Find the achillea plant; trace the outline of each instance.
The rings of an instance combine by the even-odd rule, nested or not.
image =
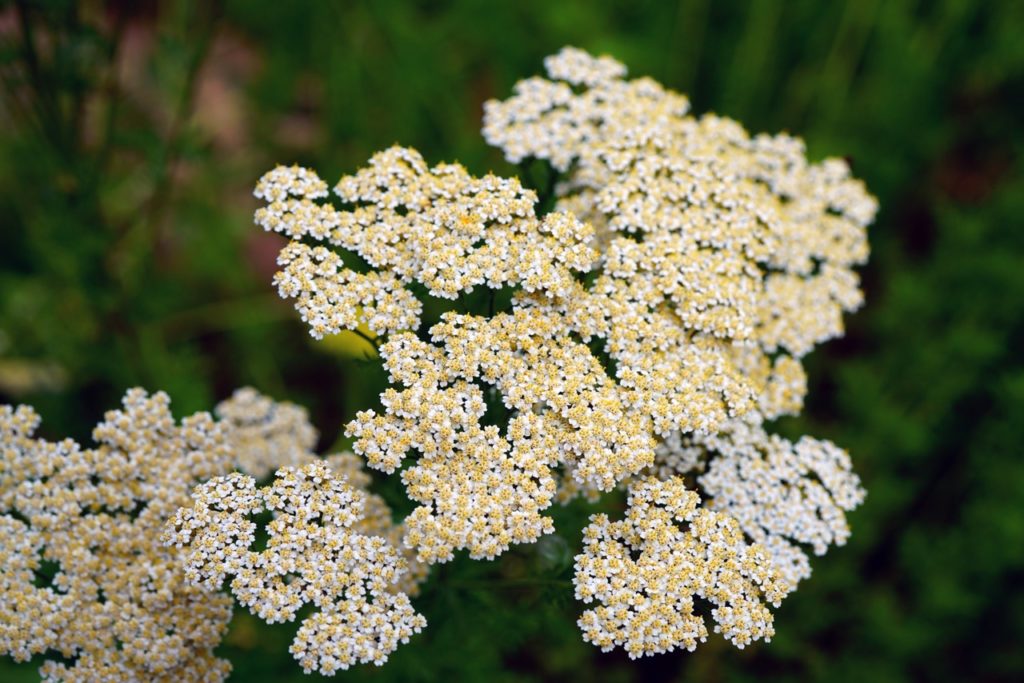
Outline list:
[[[548,77],[523,80],[509,99],[485,104],[484,137],[525,171],[546,164],[546,181],[533,188],[518,178],[476,177],[458,164],[429,165],[416,150],[393,146],[332,188],[310,169],[280,166],[259,179],[256,224],[289,237],[274,282],[318,339],[347,329],[361,336],[389,374],[379,410],[363,410],[344,428],[354,451],[321,458],[311,451],[317,435],[303,410],[244,389],[217,407],[218,423],[203,415],[174,428],[163,397],[130,392],[124,412],[98,427],[96,452],[31,439],[36,416],[24,408],[4,413],[4,467],[0,472],[5,596],[4,651],[19,657],[57,651],[84,671],[120,671],[128,678],[221,678],[228,668],[210,655],[230,612],[222,586],[265,621],[291,621],[308,602],[317,607],[299,628],[291,651],[304,670],[330,674],[359,662],[380,663],[426,624],[411,604],[431,566],[461,553],[486,561],[555,531],[549,507],[625,491],[625,517],[594,514],[580,541],[574,580],[583,638],[604,650],[622,646],[631,658],[698,645],[710,631],[694,600],[710,602],[713,628],[738,647],[773,636],[771,609],[811,573],[808,555],[847,541],[846,516],[865,496],[845,451],[807,436],[793,443],[769,432],[771,420],[801,411],[807,388],[801,359],[818,344],[843,333],[842,316],[863,303],[855,267],[867,259],[866,230],[877,204],[840,159],[810,164],[799,139],[747,133],[738,123],[711,115],[691,117],[687,99],[646,78],[627,80],[623,64],[568,47],[545,61]],[[67,634],[69,614],[91,603],[98,631],[113,607],[134,610],[129,632],[89,639]],[[371,485],[363,465],[400,479],[415,509],[399,523]],[[38,587],[41,557],[61,567],[50,586]],[[95,567],[114,585],[96,606]],[[128,568],[116,563],[126,552],[144,560]],[[61,678],[63,665],[46,665],[44,675]],[[190,621],[202,609],[207,616],[202,628]],[[82,543],[102,528],[103,542]]]

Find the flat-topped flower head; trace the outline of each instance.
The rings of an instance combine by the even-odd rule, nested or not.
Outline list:
[[[625,81],[626,67],[609,57],[594,58],[580,49],[568,47],[544,60],[550,80],[534,77],[515,84],[513,97],[505,101],[491,100],[485,103],[483,135],[488,143],[502,149],[510,162],[515,163],[531,158],[547,160],[559,171],[565,172],[583,157],[618,142],[601,138],[611,128],[624,136],[621,141],[658,138],[658,125],[684,115],[689,111],[689,103],[686,97],[665,89],[650,78]]]
[[[410,451],[416,450],[421,457],[401,474],[409,497],[420,504],[405,521],[405,543],[417,550],[419,560],[429,563],[449,561],[456,550],[467,549],[473,558],[492,558],[508,549],[512,543],[528,543],[553,530],[551,520],[539,513],[551,504],[555,484],[550,472],[557,454],[548,444],[525,429],[520,433],[510,424],[508,436],[502,435],[497,426],[480,424],[486,409],[482,388],[441,368],[442,356],[436,348],[409,335],[399,335],[380,348],[388,369],[407,384],[403,390],[387,389],[381,397],[385,412],[363,411],[347,427],[347,433],[355,438],[354,449],[367,459],[369,466],[389,473],[396,470]],[[525,424],[526,416],[513,420],[513,424]]]
[[[577,596],[600,604],[579,620],[586,639],[605,649],[623,645],[632,657],[696,645],[708,632],[692,601],[708,600],[718,629],[737,645],[772,636],[772,605],[809,572],[803,544],[817,552],[846,539],[845,515],[864,495],[843,451],[806,437],[795,444],[768,435],[764,422],[801,411],[808,385],[801,359],[818,344],[843,332],[842,316],[863,301],[855,268],[868,258],[866,231],[877,205],[841,159],[811,163],[799,138],[750,134],[737,122],[713,115],[693,116],[687,98],[647,78],[627,79],[623,64],[568,47],[544,61],[548,77],[522,80],[508,100],[486,102],[483,135],[528,175],[539,160],[548,166],[549,187],[539,195],[515,178],[477,177],[458,164],[428,165],[415,149],[390,147],[333,187],[339,204],[327,202],[327,185],[308,169],[279,167],[259,181],[257,224],[293,239],[280,255],[275,283],[282,296],[292,298],[315,338],[345,329],[369,332],[390,381],[377,409],[359,412],[344,432],[370,467],[400,477],[417,508],[399,525],[381,498],[364,495],[365,513],[351,530],[386,538],[423,569],[465,550],[474,559],[489,559],[554,530],[546,508],[582,495],[593,501],[617,486],[629,490],[630,511],[620,523],[594,516],[577,559]],[[356,483],[366,479],[352,455],[334,463]],[[709,499],[706,507],[686,485],[701,486]],[[554,213],[537,215],[554,199]]]
[[[544,63],[547,70],[552,78],[565,81],[573,85],[584,85],[589,86],[623,77],[626,73],[626,67],[609,56],[594,57],[581,49],[570,47],[565,47],[556,54],[545,58]]]
[[[328,185],[313,172],[307,169],[295,165],[288,167],[279,165],[260,179],[254,191],[254,196],[269,203],[282,202],[292,197],[302,199],[316,199],[328,196]]]
[[[199,587],[217,588],[230,577],[231,593],[257,616],[270,623],[294,620],[301,606],[312,603],[318,610],[303,620],[290,650],[305,671],[332,675],[357,663],[384,664],[392,651],[426,626],[425,618],[415,612],[406,594],[390,588],[406,570],[403,559],[385,539],[359,531],[359,524],[364,515],[365,495],[334,476],[328,464],[316,461],[299,468],[281,468],[271,485],[259,489],[252,477],[238,473],[210,480],[196,490],[194,505],[179,510],[165,532],[165,542],[183,549],[186,576]],[[253,550],[257,527],[250,517],[266,510],[274,517],[266,526],[267,542],[264,550]]]
[[[530,291],[567,292],[573,283],[572,271],[586,271],[597,255],[587,246],[593,231],[568,213],[553,213],[540,220],[535,214],[536,194],[515,180],[489,175],[477,179],[458,164],[440,164],[430,169],[416,150],[394,147],[374,155],[365,169],[340,180],[334,190],[341,201],[355,208],[344,210],[313,200],[323,196],[314,173],[306,169],[278,167],[261,180],[255,193],[269,202],[255,214],[257,224],[297,240],[308,238],[358,254],[373,270],[364,274],[344,267],[341,256],[323,246],[312,247],[296,240],[281,253],[276,283],[282,296],[297,299],[297,306],[316,337],[365,324],[377,335],[418,329],[421,304],[404,286],[417,281],[433,296],[451,300],[484,285],[493,288],[515,285]],[[317,190],[302,194],[310,185]]]
[[[699,506],[699,496],[686,488],[681,478],[664,480],[646,479],[630,486],[626,518],[614,523],[604,514],[591,516],[591,524],[584,529],[584,551],[576,557],[574,581],[577,599],[598,605],[585,611],[579,621],[585,640],[607,651],[620,646],[633,658],[684,648],[691,651],[709,635],[703,618],[695,612],[695,597],[711,602],[715,631],[740,648],[755,640],[769,640],[774,633],[773,617],[767,605],[778,605],[791,588],[773,567],[764,547],[747,544],[734,518]]]
[[[228,598],[186,583],[178,552],[159,543],[160,531],[175,509],[188,503],[193,485],[231,469],[224,431],[204,412],[176,423],[170,412],[168,396],[132,389],[125,395],[123,409],[108,412],[92,434],[99,446],[88,450],[69,440],[53,443],[33,437],[40,418],[28,407],[0,407],[0,633],[0,651],[22,661],[36,654],[59,653],[63,660],[46,661],[39,672],[47,681],[222,681],[231,667],[212,653],[226,630],[232,607]],[[42,564],[57,568],[53,576]]]
[[[216,412],[226,433],[236,469],[260,481],[283,467],[296,467],[315,462],[326,463],[336,478],[342,479],[363,495],[364,513],[356,527],[358,531],[385,539],[405,560],[407,568],[398,581],[389,586],[389,590],[415,596],[429,573],[429,566],[419,561],[405,542],[407,531],[406,524],[395,521],[391,509],[382,497],[369,491],[373,478],[365,471],[363,458],[349,452],[336,453],[322,458],[313,451],[318,431],[309,423],[308,412],[300,406],[287,402],[278,402],[250,387],[245,387],[234,392],[230,398],[217,405]]]
[[[515,163],[530,157],[547,160],[567,175],[559,188],[559,207],[573,212],[595,225],[602,248],[603,275],[589,293],[612,301],[582,303],[578,295],[564,305],[613,309],[607,324],[630,331],[636,315],[659,316],[688,332],[757,343],[767,354],[783,351],[799,358],[823,340],[842,334],[842,313],[859,307],[862,299],[854,267],[867,259],[866,228],[878,206],[842,160],[808,163],[802,141],[785,135],[751,137],[737,122],[711,115],[695,118],[689,115],[685,98],[646,79],[624,80],[625,69],[599,68],[578,50],[568,49],[546,62],[552,80],[530,79],[517,85],[514,97],[485,104],[484,137]],[[571,74],[592,71],[602,76],[584,79]]]

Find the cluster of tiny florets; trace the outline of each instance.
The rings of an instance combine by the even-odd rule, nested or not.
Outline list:
[[[233,458],[235,469],[260,481],[283,467],[299,467],[306,464],[322,461],[330,468],[335,477],[344,479],[353,488],[363,494],[364,513],[354,528],[363,533],[383,538],[406,560],[407,570],[388,589],[416,596],[429,573],[429,566],[418,559],[415,551],[406,544],[406,524],[396,523],[391,509],[381,496],[371,492],[372,478],[364,469],[364,459],[352,453],[343,452],[321,457],[314,452],[318,433],[311,423],[306,409],[293,403],[276,401],[250,387],[245,387],[235,391],[230,398],[218,404],[215,411],[227,433],[227,438]]]
[[[134,389],[125,396],[123,409],[108,412],[92,434],[98,446],[85,450],[73,441],[49,442],[32,436],[41,420],[29,407],[0,408],[0,651],[22,661],[36,654],[57,653],[63,659],[46,661],[39,672],[46,681],[222,681],[231,665],[213,655],[233,610],[227,597],[186,582],[179,552],[158,542],[162,527],[179,506],[187,504],[193,485],[231,469],[224,431],[204,412],[174,423],[167,395]]]
[[[321,458],[314,451],[318,433],[310,422],[306,409],[293,403],[276,401],[250,387],[245,387],[235,391],[230,398],[218,404],[215,411],[225,429],[235,469],[260,481],[283,467],[296,467],[315,462],[324,462],[336,477],[345,479],[349,486],[364,494],[364,514],[355,528],[363,533],[384,538],[406,561],[408,569],[391,588],[415,597],[429,572],[429,566],[418,560],[415,551],[406,544],[406,524],[395,522],[392,511],[382,497],[370,491],[373,478],[365,471],[363,459],[353,453],[341,452]]]
[[[385,539],[358,531],[364,512],[364,495],[333,475],[328,464],[317,462],[298,468],[282,467],[271,485],[259,489],[254,478],[238,473],[216,478],[196,488],[194,505],[179,510],[166,531],[165,542],[183,549],[186,577],[197,586],[215,590],[230,578],[230,590],[239,601],[268,623],[293,621],[302,605],[315,604],[317,611],[303,620],[290,650],[304,670],[330,675],[360,662],[384,663],[393,650],[427,625],[424,618],[416,613],[405,593],[390,590],[405,570],[404,561]],[[258,526],[251,518],[267,510],[274,516],[266,526],[267,541],[264,550],[253,550]]]
[[[365,461],[358,455],[348,452],[342,452],[324,457],[323,461],[331,470],[334,476],[346,480],[348,485],[362,493],[364,502],[363,515],[354,528],[362,533],[383,538],[401,555],[405,563],[406,571],[399,576],[397,580],[388,587],[391,592],[402,592],[413,598],[419,595],[421,586],[430,574],[430,564],[421,561],[414,546],[407,542],[408,529],[405,521],[396,524],[392,510],[383,497],[368,490],[373,480],[364,468]]]
[[[626,72],[625,66],[616,60],[608,56],[594,57],[581,49],[570,47],[566,47],[556,55],[548,56],[544,61],[545,66],[552,78],[564,81],[572,85],[580,85],[591,86],[625,76]]]
[[[699,472],[710,462],[713,469],[699,480],[715,498],[716,508],[737,514],[747,535],[766,544],[792,583],[807,574],[806,556],[792,543],[813,543],[816,552],[845,539],[845,511],[859,504],[862,494],[847,464],[822,442],[805,439],[800,453],[831,454],[816,459],[847,473],[833,499],[805,467],[779,468],[738,488],[727,484],[724,472],[738,468],[736,450],[718,462],[738,427],[801,411],[807,382],[799,359],[817,344],[842,333],[842,312],[856,309],[863,301],[854,267],[867,259],[866,228],[878,206],[840,159],[809,164],[802,141],[788,136],[749,135],[738,123],[716,116],[691,117],[687,99],[647,79],[625,80],[625,71],[571,47],[544,61],[551,80],[533,78],[519,83],[511,99],[486,103],[484,136],[513,162],[542,158],[566,174],[558,188],[559,206],[593,223],[602,252],[595,283],[565,299],[538,300],[537,306],[561,310],[575,334],[604,338],[620,384],[637,395],[632,404],[653,417],[660,442],[648,473],[662,478]],[[719,373],[711,385],[723,389],[716,407],[713,392],[688,392],[684,410],[665,410],[672,392],[652,384],[668,379],[675,389],[708,373],[701,365]],[[762,451],[794,453],[794,446],[761,432]],[[792,494],[784,511],[777,498],[791,489],[802,492],[802,514],[797,515]]]
[[[323,197],[322,182],[308,169],[278,167],[259,181],[255,194],[269,203],[256,212],[256,223],[295,240],[281,253],[275,282],[281,295],[293,299],[315,338],[365,324],[376,336],[419,328],[422,305],[406,286],[418,282],[433,296],[452,300],[479,287],[519,286],[528,291],[568,292],[573,284],[572,271],[586,271],[597,255],[587,245],[591,229],[567,213],[553,213],[540,220],[535,215],[536,194],[515,180],[490,175],[476,179],[459,164],[440,164],[430,169],[416,150],[395,147],[375,155],[364,170],[342,179],[334,189],[340,201],[356,207],[345,211],[313,200]],[[358,254],[372,269],[361,273],[345,267],[339,254],[324,246],[309,246],[300,240],[307,237]]]
[[[751,137],[738,123],[715,116],[691,117],[686,98],[647,79],[624,80],[625,69],[609,69],[606,58],[597,59],[568,48],[545,62],[552,81],[535,78],[520,83],[511,99],[486,103],[484,136],[515,162],[528,158],[544,159],[568,174],[559,189],[560,206],[593,223],[602,245],[601,273],[594,285],[562,302],[577,333],[605,337],[622,379],[642,359],[640,374],[651,365],[660,365],[658,376],[671,369],[680,347],[702,342],[707,349],[717,345],[700,337],[755,346],[764,354],[784,353],[798,359],[822,341],[843,333],[841,313],[857,308],[863,300],[852,267],[867,259],[866,225],[872,220],[877,205],[841,159],[809,164],[801,141],[785,135]],[[745,412],[743,389],[749,399],[763,390],[728,359],[708,361],[711,366],[732,368],[741,380],[727,401],[731,417]],[[698,431],[712,432],[724,415],[718,410],[712,423],[694,425]],[[604,320],[594,325],[594,311],[602,312]]]
[[[381,396],[381,408],[360,412],[345,430],[370,468],[400,475],[416,510],[384,535],[411,551],[421,566],[450,560],[461,549],[474,558],[493,558],[517,543],[531,543],[554,529],[544,510],[582,495],[591,501],[617,486],[630,490],[630,510],[622,523],[595,517],[577,564],[577,597],[603,603],[580,620],[586,638],[606,649],[619,644],[635,656],[695,645],[707,631],[692,609],[694,596],[710,601],[718,628],[737,646],[772,635],[769,608],[810,571],[802,544],[820,553],[848,536],[845,516],[864,496],[843,450],[807,437],[796,444],[768,435],[765,422],[801,411],[808,386],[801,359],[819,343],[843,333],[842,315],[863,303],[855,268],[868,258],[866,230],[878,206],[842,160],[808,161],[802,141],[787,135],[751,135],[736,122],[712,115],[692,116],[688,99],[648,78],[628,80],[622,63],[569,47],[544,60],[548,76],[518,82],[510,99],[485,103],[483,136],[513,163],[545,161],[559,178],[553,188],[556,212],[538,217],[539,196],[515,179],[473,176],[456,163],[429,167],[415,150],[391,147],[333,188],[344,209],[329,204],[326,184],[308,169],[279,167],[260,179],[256,223],[294,240],[281,252],[276,284],[318,337],[345,329],[368,331],[393,384]],[[468,311],[465,296],[481,286],[492,290],[487,315]],[[443,308],[424,309],[425,296],[460,301],[461,312]],[[508,306],[494,311],[494,291],[513,289]],[[357,255],[359,263],[346,266],[338,249]]]
[[[864,493],[858,477],[853,473],[848,453],[829,442],[804,436],[795,444],[778,436],[767,433],[760,422],[754,419],[737,421],[717,435],[699,440],[700,446],[713,456],[708,470],[698,479],[713,509],[732,516],[749,537],[766,547],[783,576],[792,584],[810,576],[810,561],[801,546],[809,546],[817,556],[824,554],[830,545],[844,545],[850,533],[845,514],[863,502]]]
[[[223,425],[228,428],[235,468],[261,481],[281,467],[302,465],[310,460],[318,436],[315,428],[311,425],[305,408],[288,402],[278,402],[261,394],[251,387],[245,387],[235,391],[231,397],[216,406],[215,413]]]
[[[700,498],[677,477],[661,481],[652,478],[635,482],[630,488],[625,519],[614,523],[604,514],[594,515],[583,533],[584,551],[576,557],[574,581],[578,600],[599,605],[585,611],[579,621],[584,639],[606,651],[622,646],[632,658],[683,648],[692,651],[708,634],[703,618],[695,613],[695,597],[711,603],[715,630],[740,648],[755,640],[769,640],[774,633],[772,614],[766,604],[778,605],[791,587],[777,571],[763,546],[747,543],[736,521],[726,514],[699,507]]]
[[[420,504],[405,521],[405,543],[417,549],[419,560],[430,563],[449,561],[457,549],[467,549],[473,558],[493,558],[514,543],[528,543],[553,530],[550,520],[539,513],[550,505],[555,486],[549,470],[558,458],[551,440],[534,427],[542,418],[527,414],[513,419],[505,437],[495,425],[485,426],[479,422],[487,409],[483,390],[443,366],[443,356],[433,347],[408,334],[397,336],[380,348],[388,370],[406,385],[402,390],[388,389],[381,397],[385,412],[363,411],[347,426],[347,433],[355,438],[354,449],[366,458],[369,466],[389,473],[395,471],[409,452],[415,449],[421,457],[401,474],[409,497]]]

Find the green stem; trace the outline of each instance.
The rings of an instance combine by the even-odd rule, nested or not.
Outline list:
[[[118,13],[113,35],[107,55],[107,71],[102,88],[107,104],[105,116],[103,139],[98,152],[94,161],[94,171],[91,175],[94,188],[98,185],[98,180],[105,171],[114,149],[114,142],[121,99],[120,95],[121,89],[118,65],[121,53],[127,13]]]
[[[159,154],[155,168],[156,176],[153,189],[143,212],[145,217],[139,224],[144,228],[153,227],[162,208],[168,204],[170,197],[171,181],[173,177],[172,170],[176,165],[181,152],[182,144],[183,130],[191,112],[200,70],[207,57],[215,35],[219,11],[215,8],[211,10],[210,17],[187,69],[184,85],[180,93],[175,113],[164,144]]]
[[[371,345],[373,348],[375,353],[379,351],[380,345],[383,343],[380,337],[371,337],[354,327],[351,331]]]
[[[52,143],[63,158],[67,159],[68,151],[65,146],[65,136],[59,108],[43,72],[35,41],[35,31],[27,2],[19,0],[15,5],[22,37],[22,56],[35,97],[33,98],[43,133],[50,137]]]

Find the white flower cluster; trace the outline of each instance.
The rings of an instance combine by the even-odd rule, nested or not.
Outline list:
[[[613,523],[604,513],[592,516],[590,525],[584,529],[584,550],[575,558],[576,599],[599,605],[584,612],[579,622],[585,640],[607,651],[622,646],[632,658],[683,648],[691,651],[708,636],[704,620],[695,611],[695,597],[711,602],[715,629],[740,648],[757,639],[769,640],[774,633],[773,617],[765,602],[777,606],[791,588],[776,570],[763,547],[747,544],[736,521],[727,515],[699,507],[700,497],[676,477],[663,481],[651,478],[630,486],[626,519]]]
[[[110,411],[92,433],[99,446],[87,450],[70,440],[53,443],[32,437],[41,420],[31,408],[0,406],[0,651],[22,661],[41,653],[59,653],[64,661],[48,660],[39,671],[45,681],[190,681],[219,682],[227,676],[231,665],[213,655],[233,611],[228,598],[186,582],[178,551],[164,547],[157,539],[176,508],[187,503],[195,484],[231,469],[223,431],[208,414],[200,413],[174,424],[167,395],[134,389],[125,394],[123,410]]]
[[[768,434],[758,419],[736,421],[717,435],[703,439],[701,445],[714,455],[706,472],[698,480],[710,498],[709,506],[734,518],[749,537],[767,548],[780,571],[788,582],[794,585],[811,574],[809,559],[800,545],[809,545],[815,554],[823,555],[830,545],[844,545],[850,533],[845,514],[863,502],[864,493],[858,477],[852,471],[849,455],[830,442],[804,436],[795,444],[778,436]]]
[[[323,461],[331,470],[335,477],[345,479],[350,486],[363,494],[364,498],[363,516],[354,528],[361,533],[382,537],[401,555],[405,562],[406,570],[397,580],[387,588],[392,592],[402,592],[413,598],[419,595],[421,586],[429,575],[430,565],[419,560],[415,548],[405,540],[408,534],[406,522],[396,524],[391,508],[380,495],[370,492],[371,477],[363,468],[363,459],[353,453],[343,452],[327,456]]]
[[[395,523],[391,509],[379,495],[370,492],[371,478],[364,470],[362,459],[354,454],[343,452],[321,458],[313,452],[318,433],[310,422],[305,408],[288,402],[278,402],[250,387],[235,390],[230,398],[218,404],[215,411],[226,434],[236,469],[260,481],[283,467],[296,467],[315,462],[325,462],[335,475],[345,479],[350,486],[360,491],[364,497],[364,515],[355,528],[360,532],[384,538],[406,561],[408,569],[391,588],[415,597],[429,572],[429,566],[419,561],[414,551],[405,543],[406,525]]]
[[[133,389],[125,396],[123,410],[108,412],[93,434],[99,446],[85,450],[72,440],[53,443],[33,437],[40,418],[31,408],[0,406],[0,652],[23,662],[36,654],[59,653],[63,661],[45,661],[39,672],[46,681],[222,681],[231,665],[213,655],[232,613],[230,598],[218,592],[225,573],[239,573],[233,586],[247,606],[264,597],[258,608],[262,616],[284,618],[306,601],[321,604],[321,612],[306,621],[292,650],[308,670],[332,671],[358,661],[383,662],[392,649],[425,624],[412,610],[407,594],[417,592],[429,569],[404,548],[405,527],[394,523],[390,509],[379,496],[361,491],[371,483],[357,456],[346,452],[320,460],[310,450],[316,435],[301,407],[273,401],[248,388],[218,406],[221,423],[202,412],[175,425],[167,396]],[[210,570],[220,577],[203,580],[194,563],[211,547],[187,552],[160,543],[169,521],[189,518],[195,486],[202,506],[206,490],[221,491],[224,480],[252,489],[250,499],[232,498],[241,507],[229,514],[212,502],[217,529],[242,549],[237,532],[253,534],[254,528],[246,518],[259,504],[278,513],[269,530],[279,538],[265,553],[244,555],[255,563],[247,568],[223,554]],[[301,471],[286,469],[261,500],[254,481],[241,474],[226,475],[234,465],[263,472],[288,464],[311,463]],[[262,565],[270,558],[287,564],[309,582],[299,594],[291,577]],[[351,488],[331,479],[331,468],[354,481]]]
[[[838,158],[811,165],[800,140],[784,135],[751,137],[738,123],[715,116],[690,117],[687,99],[647,79],[625,80],[625,69],[570,47],[544,61],[551,80],[532,78],[518,84],[512,98],[485,104],[484,138],[502,149],[510,162],[543,159],[563,174],[556,207],[573,212],[594,224],[601,252],[595,282],[564,298],[521,297],[562,313],[574,334],[604,338],[620,386],[634,394],[624,403],[652,419],[660,440],[652,465],[642,473],[663,479],[707,471],[695,480],[709,496],[712,509],[735,518],[748,538],[763,543],[786,582],[794,584],[810,572],[803,543],[819,554],[848,537],[845,513],[860,503],[864,494],[844,452],[831,444],[806,437],[795,445],[766,433],[762,422],[802,410],[807,380],[799,359],[821,342],[843,333],[842,315],[863,303],[854,267],[868,258],[866,229],[878,205]],[[672,393],[696,378],[721,391],[689,391],[681,403],[672,404]],[[560,497],[590,490],[573,485],[560,487]]]
[[[514,543],[530,543],[553,529],[550,519],[539,513],[550,505],[555,485],[549,471],[557,456],[550,439],[534,426],[541,418],[527,414],[513,419],[509,426],[509,439],[501,435],[497,426],[481,426],[480,421],[486,410],[483,390],[443,367],[444,357],[436,348],[408,334],[397,336],[380,348],[390,373],[407,385],[403,391],[388,389],[381,397],[386,412],[362,411],[347,428],[347,433],[355,438],[354,449],[366,457],[370,466],[390,473],[396,470],[409,450],[416,449],[422,456],[401,474],[409,497],[421,505],[405,520],[407,544],[417,549],[419,560],[430,563],[449,561],[456,549],[468,549],[472,558],[493,558]]]
[[[610,353],[620,363],[618,347],[641,353],[662,337],[635,333],[638,317],[646,326],[679,327],[688,334],[755,343],[766,353],[785,352],[799,358],[820,342],[842,333],[842,312],[856,309],[862,300],[853,266],[867,259],[866,225],[872,220],[877,205],[840,159],[809,165],[801,141],[784,135],[750,137],[738,123],[714,116],[690,117],[686,98],[647,79],[623,80],[624,69],[608,69],[607,58],[595,59],[569,47],[545,62],[553,81],[536,78],[520,82],[512,99],[486,103],[484,136],[514,162],[529,158],[545,159],[569,175],[560,188],[560,206],[592,222],[602,239],[602,275],[588,294],[604,300],[596,303],[577,293],[565,305],[571,309],[605,309],[611,330],[594,332],[609,339]],[[626,336],[626,344],[607,335]],[[580,93],[569,86],[587,85]]]
[[[406,527],[404,523],[396,524],[391,509],[382,497],[370,491],[372,479],[363,468],[363,459],[353,453],[343,452],[321,458],[313,451],[317,438],[317,431],[310,422],[306,409],[293,403],[276,401],[250,387],[245,387],[235,391],[230,398],[218,404],[215,410],[221,425],[227,429],[227,438],[236,469],[260,481],[283,467],[296,467],[315,462],[324,462],[336,476],[345,479],[349,485],[363,494],[364,514],[355,528],[363,533],[384,538],[405,559],[408,569],[388,590],[416,596],[429,573],[429,565],[419,562],[415,552],[405,543]]]
[[[586,245],[591,233],[589,226],[564,213],[553,213],[538,221],[534,211],[537,196],[517,181],[495,177],[474,178],[459,164],[441,164],[429,169],[417,151],[396,146],[371,157],[368,167],[341,180],[334,189],[340,200],[356,207],[349,211],[313,201],[324,196],[324,185],[309,169],[279,167],[262,177],[254,193],[270,203],[256,212],[256,224],[296,239],[281,254],[275,282],[282,296],[297,299],[297,306],[316,337],[365,324],[378,335],[418,329],[422,305],[405,286],[417,281],[433,296],[450,299],[484,284],[493,288],[516,284],[528,291],[568,292],[573,284],[571,270],[586,271],[597,255]],[[311,247],[297,240],[305,236],[358,254],[373,270],[365,274],[344,268],[340,255],[322,246]]]
[[[626,72],[625,66],[610,57],[606,56],[595,58],[579,48],[566,47],[559,54],[545,58],[545,65],[551,77],[568,83],[572,85],[581,85],[592,86],[605,81],[625,76]]]
[[[301,606],[312,603],[319,609],[303,621],[290,650],[304,670],[329,675],[363,661],[383,664],[396,647],[426,626],[425,619],[414,610],[406,594],[389,589],[405,571],[404,560],[383,538],[358,531],[364,508],[364,496],[341,479],[336,479],[327,464],[315,461],[300,468],[282,468],[271,485],[258,489],[254,478],[238,473],[214,479],[196,488],[194,506],[179,510],[165,534],[165,542],[183,548],[186,577],[197,585],[215,590],[231,575],[230,588],[239,602],[270,623],[293,620]],[[266,526],[267,540],[264,550],[252,550],[258,526],[250,517],[268,510],[275,516]]]
[[[236,469],[261,481],[282,466],[298,466],[310,461],[317,438],[317,432],[310,422],[305,408],[288,402],[277,402],[248,386],[235,391],[231,397],[216,406],[215,413],[223,425],[229,428],[231,444]]]
[[[407,493],[419,506],[392,535],[425,564],[448,561],[461,549],[474,558],[491,558],[553,530],[547,507],[625,486],[631,507],[622,523],[595,517],[577,564],[577,596],[603,603],[580,619],[586,638],[605,648],[622,645],[634,656],[694,645],[706,635],[703,621],[692,613],[694,595],[713,602],[717,627],[738,646],[771,635],[771,615],[764,603],[775,604],[809,571],[802,543],[819,553],[848,537],[845,516],[864,496],[843,451],[807,437],[794,445],[767,434],[764,422],[801,411],[808,384],[801,360],[817,344],[843,333],[842,315],[863,302],[855,267],[867,259],[866,227],[878,207],[842,160],[808,163],[802,141],[788,136],[749,135],[738,123],[712,115],[692,117],[687,98],[647,78],[627,80],[623,64],[568,47],[545,61],[548,76],[518,83],[511,99],[485,103],[484,137],[514,163],[543,160],[562,176],[554,189],[557,212],[537,217],[538,196],[514,179],[472,176],[456,163],[429,167],[415,150],[391,147],[334,188],[345,209],[326,203],[327,185],[308,169],[278,167],[258,183],[256,223],[293,239],[279,256],[278,291],[295,302],[314,337],[367,325],[394,386],[381,394],[381,409],[360,412],[345,430],[371,468],[401,475]],[[486,314],[448,311],[425,330],[423,297],[458,298],[479,288],[513,289],[510,306]],[[359,256],[350,269],[333,248]],[[709,493],[706,507],[684,481]]]
[[[738,370],[733,359],[731,343],[688,330],[680,324],[678,316],[657,304],[638,304],[630,298],[639,290],[631,284],[622,291],[623,297],[613,296],[607,287],[609,276],[600,275],[591,291],[579,285],[573,295],[563,298],[517,297],[516,305],[533,318],[558,320],[561,336],[571,338],[575,335],[587,342],[599,337],[605,341],[604,349],[613,364],[617,398],[633,414],[639,416],[654,434],[666,436],[674,430],[712,432],[727,419],[744,414],[754,407],[756,389]]]

